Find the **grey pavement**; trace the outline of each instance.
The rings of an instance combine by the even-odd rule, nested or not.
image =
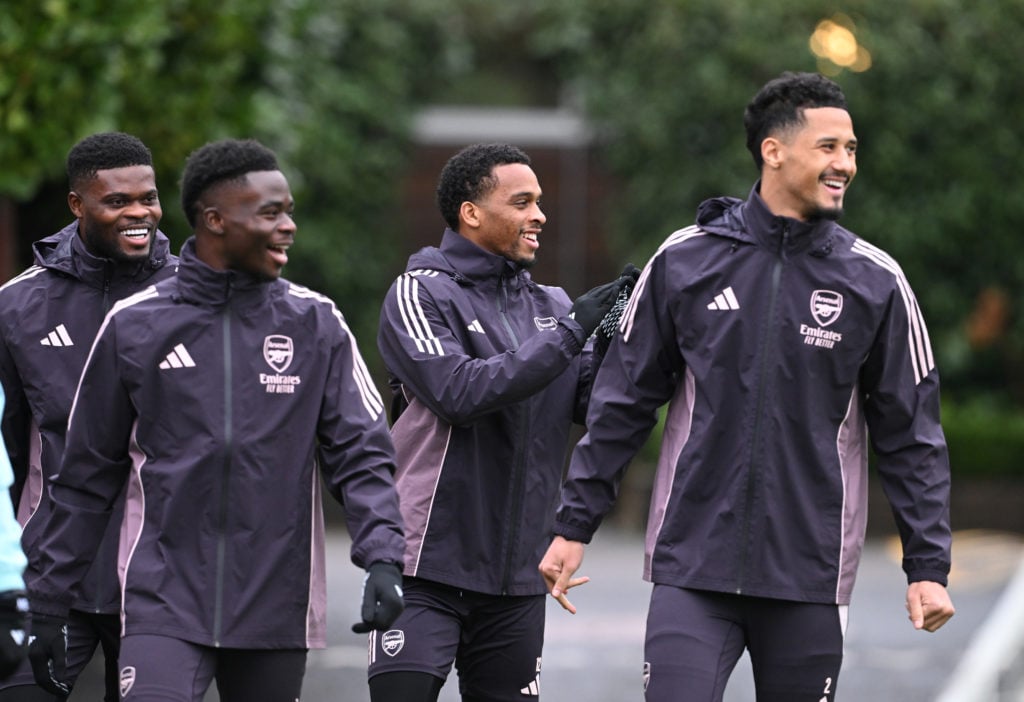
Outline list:
[[[905,581],[899,566],[899,544],[892,538],[874,538],[866,546],[850,611],[843,669],[836,692],[838,702],[936,702],[976,632],[983,624],[1024,557],[1024,539],[1020,535],[987,531],[957,532],[950,589],[958,614],[935,635],[913,630],[904,610]],[[605,527],[588,548],[580,573],[591,576],[591,582],[570,592],[579,613],[571,616],[549,598],[541,698],[549,700],[584,700],[588,702],[629,702],[642,700],[641,681],[643,635],[650,585],[641,580],[642,535]],[[303,693],[304,702],[367,702],[365,637],[352,634],[349,628],[357,614],[361,574],[348,560],[349,540],[342,530],[333,529],[328,540],[329,622],[330,646],[310,653]],[[751,702],[754,698],[749,661],[743,656],[726,690],[725,702]],[[95,664],[84,674],[70,700],[99,700],[97,669]],[[442,690],[440,702],[459,702],[454,672]],[[218,697],[212,689],[205,702],[217,702]],[[1005,697],[1006,702],[1021,702],[1021,698]]]

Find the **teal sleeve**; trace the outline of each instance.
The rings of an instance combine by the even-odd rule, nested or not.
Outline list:
[[[15,517],[11,500],[0,497],[0,591],[24,590],[23,572],[27,562],[20,543],[21,529]],[[5,447],[0,453],[0,488],[5,492],[13,484],[13,470]],[[2,386],[0,386],[0,415],[6,402]]]

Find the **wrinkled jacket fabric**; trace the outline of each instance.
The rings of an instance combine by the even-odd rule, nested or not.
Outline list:
[[[407,535],[405,574],[488,594],[535,595],[547,592],[537,568],[549,541],[571,424],[584,420],[594,356],[579,324],[566,316],[572,304],[563,289],[536,284],[522,267],[486,251],[449,229],[444,234],[440,248],[429,246],[410,256],[406,270],[389,289],[382,311],[377,345],[391,376],[399,415],[391,428],[399,463],[396,478]]]
[[[157,232],[148,258],[131,267],[89,254],[79,236],[77,222],[73,222],[56,234],[33,243],[34,264],[0,288],[0,379],[8,396],[3,418],[3,435],[16,477],[11,492],[22,533],[22,546],[30,560],[35,556],[40,527],[47,521],[51,505],[45,496],[50,477],[58,471],[74,392],[94,338],[107,312],[115,302],[174,274],[178,258],[170,253],[167,237]],[[118,529],[115,523],[107,532],[73,607],[81,611],[110,614],[120,611],[120,595],[116,571]],[[120,515],[121,502],[115,508]]]
[[[236,648],[308,648],[325,646],[326,593],[321,483],[344,505],[355,565],[365,567],[376,560],[402,561],[403,540],[392,476],[394,457],[382,404],[342,315],[328,298],[282,279],[263,281],[235,272],[213,270],[197,259],[191,239],[183,249],[178,275],[119,303],[107,316],[86,365],[71,415],[66,454],[51,489],[55,509],[41,540],[41,557],[26,575],[33,611],[61,614],[82,572],[78,561],[94,547],[120,485],[128,483],[118,565],[123,587],[123,634],[158,634],[209,646]]]
[[[869,441],[903,541],[903,567],[910,581],[946,582],[950,561],[948,452],[939,419],[939,382],[921,310],[901,269],[889,255],[831,221],[806,223],[770,214],[755,188],[747,202],[723,197],[702,203],[696,225],[670,235],[646,265],[595,384],[588,429],[572,459],[554,532],[573,540],[588,541],[610,506],[627,464],[654,427],[659,406],[668,403],[646,534],[645,579],[669,585],[806,602],[848,604],[865,536]]]

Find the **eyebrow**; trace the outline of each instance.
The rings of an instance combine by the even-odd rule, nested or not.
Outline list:
[[[264,209],[274,207],[281,208],[285,208],[287,207],[285,199],[269,199],[260,203],[257,209]],[[289,199],[288,203],[292,207],[294,207],[294,200]]]
[[[817,138],[815,143],[819,145],[829,143],[837,143],[843,140],[840,137],[828,136]],[[858,141],[855,137],[848,139],[843,143],[848,144],[856,145]]]
[[[158,193],[158,188],[152,188],[138,195],[128,192],[120,191],[110,192],[103,196],[103,200],[114,198],[125,198],[146,197]]]
[[[517,199],[523,197],[531,197],[536,199],[540,199],[542,194],[541,192],[535,192],[527,190],[525,191],[521,191],[511,194],[508,199],[512,200]]]

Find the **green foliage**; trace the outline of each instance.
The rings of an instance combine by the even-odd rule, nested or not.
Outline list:
[[[255,96],[260,119],[257,131],[263,141],[274,146],[283,160],[296,200],[297,244],[292,250],[287,276],[333,297],[346,316],[371,364],[376,364],[375,341],[381,299],[410,252],[403,249],[403,232],[398,229],[398,187],[411,151],[409,129],[413,108],[422,99],[443,59],[445,3],[410,0],[347,0],[326,5],[318,0],[297,0],[276,6],[267,37],[266,80]]]
[[[480,0],[173,0],[149,3],[108,0],[5,0],[0,8],[0,195],[28,199],[45,183],[61,181],[65,152],[81,135],[119,128],[140,135],[154,150],[165,213],[164,228],[179,245],[188,233],[177,203],[177,183],[185,155],[208,139],[254,135],[279,152],[297,198],[300,229],[287,275],[336,298],[365,347],[372,345],[380,298],[407,255],[397,209],[399,183],[410,157],[409,121],[418,104],[439,102],[578,106],[597,129],[600,160],[611,167],[621,190],[607,203],[613,259],[645,261],[667,234],[692,222],[699,201],[717,195],[745,196],[757,175],[743,143],[742,108],[760,85],[783,70],[819,70],[833,74],[847,92],[860,142],[859,175],[848,197],[844,225],[892,253],[901,262],[927,315],[948,398],[986,396],[1001,406],[1024,405],[1024,314],[1012,314],[984,348],[963,329],[983,290],[1003,291],[1012,310],[1024,309],[1024,257],[1013,255],[1024,207],[1022,174],[1014,158],[1024,150],[1018,116],[1024,113],[1015,37],[1024,30],[1024,1],[850,0],[524,0],[514,3]],[[871,69],[857,74],[816,58],[808,44],[817,24],[838,14],[872,56]]]
[[[943,425],[950,452],[950,458],[954,474],[958,476],[1019,477],[1021,473],[1021,458],[1024,454],[1024,412],[1007,410],[976,401],[969,404],[943,403]]]
[[[560,18],[544,35],[564,52],[588,115],[601,128],[603,152],[622,185],[622,193],[608,213],[616,238],[611,244],[618,259],[645,260],[668,233],[692,222],[697,204],[706,197],[726,194],[744,198],[757,175],[743,141],[742,108],[763,82],[785,70],[819,70],[833,75],[846,91],[860,141],[858,177],[849,194],[843,224],[893,254],[907,273],[926,315],[948,393],[959,398],[982,393],[1005,403],[1024,404],[1024,258],[1015,255],[1024,208],[1024,177],[1014,158],[1024,151],[1019,115],[1024,114],[1017,46],[1006,38],[1024,32],[1024,1],[1000,0],[981,4],[964,0],[919,0],[901,3],[877,0],[822,3],[818,0],[652,0],[640,4],[626,0],[552,1],[548,8]],[[854,73],[817,58],[808,46],[818,21],[834,18],[848,25],[873,58],[869,71]],[[987,351],[971,346],[963,328],[980,294],[989,288],[1005,293],[1016,314]],[[999,357],[998,372],[991,372],[991,357]]]
[[[118,0],[5,0],[0,13],[0,118],[6,136],[0,143],[0,194],[27,200],[46,182],[63,180],[63,160],[70,145],[88,133],[116,129],[136,134],[153,149],[164,212],[162,227],[177,247],[190,234],[179,206],[178,182],[185,158],[196,147],[214,138],[255,136],[277,151],[297,197],[300,229],[287,276],[336,298],[365,347],[373,345],[379,301],[404,256],[394,214],[398,183],[409,154],[408,125],[413,108],[435,81],[439,68],[450,62],[444,28],[453,5],[445,0],[287,0],[272,3],[268,0],[166,0],[155,4]],[[67,213],[55,210],[55,228],[66,221]]]
[[[0,116],[6,138],[0,144],[0,159],[6,166],[0,174],[0,193],[22,198],[30,196],[44,179],[61,179],[64,155],[75,141],[92,132],[117,129],[135,133],[153,148],[161,189],[168,192],[168,174],[177,174],[185,155],[211,135],[248,131],[251,111],[247,99],[256,79],[262,51],[259,40],[260,4],[243,0],[223,0],[215,5],[195,0],[142,3],[119,0],[45,0],[6,0],[0,14]],[[165,214],[171,209],[165,196]]]
[[[153,45],[166,33],[159,20],[162,12],[149,4],[116,0],[73,3],[63,0],[7,0],[0,11],[0,128],[5,136],[0,142],[0,192],[22,196],[31,194],[43,178],[58,175],[68,144],[82,134],[103,129],[124,105],[125,97],[118,89],[138,67],[144,74],[157,58]]]

